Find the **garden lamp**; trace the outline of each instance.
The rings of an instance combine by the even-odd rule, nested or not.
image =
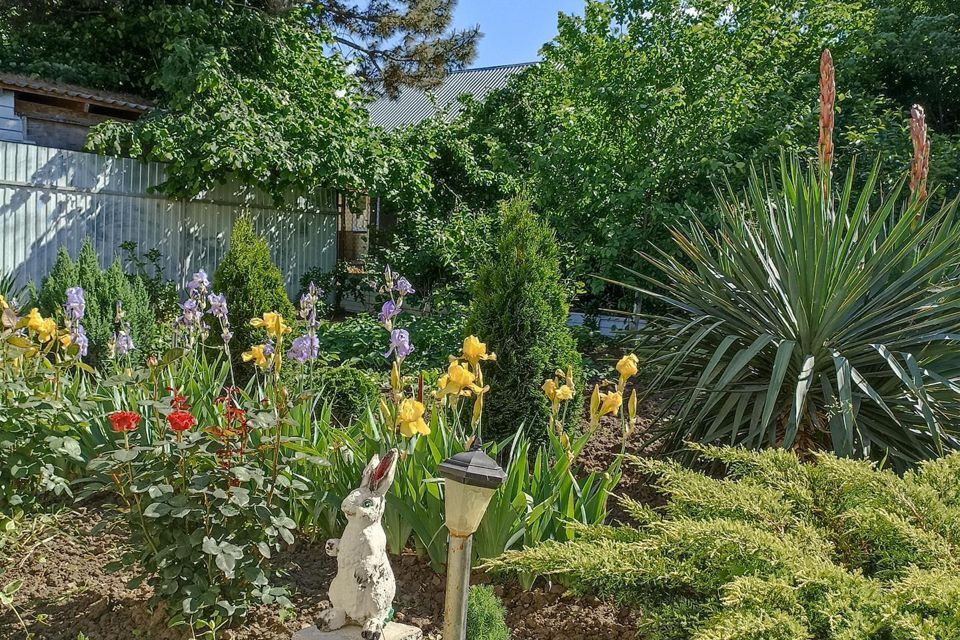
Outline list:
[[[454,455],[439,465],[438,471],[444,479],[445,491],[445,523],[449,532],[443,640],[465,640],[467,600],[469,590],[472,554],[472,538],[480,523],[494,493],[505,481],[506,475],[496,462],[481,450],[479,438],[475,438],[470,450]]]

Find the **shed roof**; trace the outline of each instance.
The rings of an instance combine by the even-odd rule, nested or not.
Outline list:
[[[135,95],[88,88],[78,85],[42,79],[26,75],[14,73],[0,72],[0,89],[5,89],[76,100],[107,107],[144,113],[153,108],[153,103],[145,99]]]
[[[402,89],[399,96],[395,99],[384,96],[368,105],[371,124],[382,128],[387,131],[403,126],[416,124],[446,109],[445,119],[450,122],[457,117],[464,108],[458,99],[466,93],[481,101],[487,94],[506,85],[509,77],[532,66],[537,63],[520,63],[514,64],[463,70],[451,73],[435,88],[428,90],[409,88]]]

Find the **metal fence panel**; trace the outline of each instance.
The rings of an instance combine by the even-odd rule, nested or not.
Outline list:
[[[32,281],[38,285],[54,264],[59,247],[64,247],[75,257],[84,239],[90,237],[105,267],[121,254],[120,243],[135,241],[141,254],[155,247],[162,253],[164,276],[183,287],[192,273],[202,268],[212,275],[226,250],[234,221],[241,215],[249,215],[256,229],[267,239],[273,259],[283,273],[285,285],[291,296],[296,294],[302,274],[315,267],[332,270],[336,260],[336,195],[328,189],[288,198],[288,202],[278,208],[267,195],[224,184],[190,201],[172,200],[152,189],[164,181],[164,165],[18,143],[0,141],[0,273],[15,273],[20,284]]]

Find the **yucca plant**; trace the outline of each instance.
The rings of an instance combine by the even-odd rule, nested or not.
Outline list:
[[[743,194],[722,193],[719,226],[714,232],[695,221],[690,230],[673,232],[682,259],[662,253],[648,258],[660,273],[637,290],[660,301],[667,310],[652,317],[641,333],[651,391],[668,393],[664,426],[668,445],[678,446],[682,441],[723,442],[754,447],[772,445],[802,450],[829,449],[843,456],[887,457],[899,466],[935,456],[959,446],[956,421],[960,415],[960,273],[960,231],[955,200],[934,209],[926,190],[929,151],[922,109],[914,107],[911,129],[915,152],[908,193],[903,178],[887,193],[879,193],[880,166],[877,161],[861,186],[855,186],[853,166],[838,188],[832,182],[833,66],[826,51],[821,64],[821,128],[818,163],[806,168],[797,156],[783,156],[778,167],[761,177],[754,171]]]

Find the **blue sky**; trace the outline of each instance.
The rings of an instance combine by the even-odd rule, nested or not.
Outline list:
[[[481,67],[532,61],[539,59],[537,51],[545,43],[553,39],[557,31],[557,12],[582,14],[585,0],[459,0],[455,10],[455,27],[464,28],[479,24],[484,36],[479,43],[477,57],[472,66]]]

